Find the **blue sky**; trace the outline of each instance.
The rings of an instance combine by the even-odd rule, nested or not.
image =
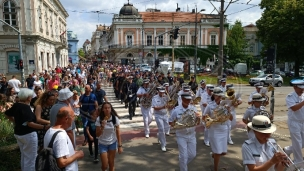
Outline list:
[[[86,39],[91,39],[92,32],[96,30],[96,25],[102,24],[110,25],[113,17],[113,13],[118,13],[123,4],[129,2],[126,0],[105,1],[103,0],[60,0],[66,10],[69,14],[67,21],[67,28],[75,32],[78,36],[79,42],[77,47],[82,47],[82,45]],[[189,0],[186,2],[183,0],[129,0],[139,11],[144,11],[148,8],[156,8],[162,11],[175,11],[178,2],[178,4],[182,11],[187,11],[187,9],[190,11],[195,8],[196,4],[198,10],[205,9],[204,13],[209,14],[211,13],[216,15],[217,11],[213,11],[214,8],[208,0]],[[243,25],[254,24],[261,16],[262,10],[257,6],[253,6],[259,4],[261,0],[251,0],[249,4],[245,4],[250,0],[232,0],[237,1],[229,6],[225,14],[228,15],[227,18],[229,23],[233,23],[237,20],[242,20]],[[215,1],[211,2],[218,8],[220,7],[220,3]],[[97,14],[96,11],[101,11],[106,14]],[[225,8],[228,4],[229,0],[225,0]]]

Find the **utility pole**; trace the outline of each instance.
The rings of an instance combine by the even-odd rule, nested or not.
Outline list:
[[[275,44],[274,57],[273,63],[273,67],[272,82],[272,86],[275,87],[275,74],[276,64],[277,48],[277,44]],[[271,114],[273,114],[274,117],[274,105],[275,101],[274,94],[274,90],[272,90],[271,95],[271,101],[270,110]],[[275,118],[271,118],[273,122],[273,120]]]
[[[12,29],[18,33],[18,37],[19,51],[19,56],[20,60],[24,61],[23,60],[22,45],[21,35],[21,31],[19,30],[18,30],[9,24],[4,21],[5,20],[0,19],[1,22],[8,26]],[[21,72],[21,83],[23,87],[24,85],[25,78],[24,73],[24,67],[22,67]]]
[[[174,68],[174,60],[175,62],[174,53],[174,42],[173,33],[171,37],[172,47],[172,67],[171,72],[175,73],[173,72],[175,71]],[[174,28],[174,11],[172,14],[172,31]]]
[[[219,40],[219,44],[218,61],[218,82],[219,84],[219,80],[222,78],[223,74],[223,42],[224,26],[224,12],[225,14],[224,5],[224,0],[221,0],[221,5],[219,13],[220,15],[220,27]]]
[[[196,5],[195,14],[195,51],[194,66],[194,76],[196,82],[196,78],[197,74],[196,75],[197,67],[197,7]]]

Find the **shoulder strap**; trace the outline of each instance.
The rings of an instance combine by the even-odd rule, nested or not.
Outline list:
[[[48,146],[49,148],[53,148],[53,144],[56,137],[58,133],[63,132],[61,131],[56,131],[53,135],[50,142]]]

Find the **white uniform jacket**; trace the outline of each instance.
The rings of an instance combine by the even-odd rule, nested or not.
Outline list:
[[[168,96],[164,95],[163,97],[158,96],[160,95],[155,95],[152,99],[152,108],[157,107],[161,107],[166,105],[168,101]],[[167,114],[167,110],[166,109],[163,109],[159,110],[154,110],[154,114],[157,115],[163,115]]]
[[[271,142],[276,148],[276,143],[274,139],[268,139],[268,142],[265,144],[260,144],[256,137],[254,137],[250,139],[245,141],[242,146],[242,152],[243,164],[245,165],[250,164],[254,164],[257,166],[261,166],[273,157],[275,149],[273,147],[270,143]],[[275,171],[274,166],[274,165],[267,171]],[[247,165],[245,168],[245,171],[248,171]]]

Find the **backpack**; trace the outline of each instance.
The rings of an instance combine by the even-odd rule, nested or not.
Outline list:
[[[53,144],[56,137],[58,133],[62,132],[60,131],[58,131],[54,133],[48,146],[48,147],[45,148],[37,155],[35,165],[36,171],[64,171],[65,169],[66,168],[62,168],[62,169],[58,167],[56,158],[55,158],[53,150]]]

